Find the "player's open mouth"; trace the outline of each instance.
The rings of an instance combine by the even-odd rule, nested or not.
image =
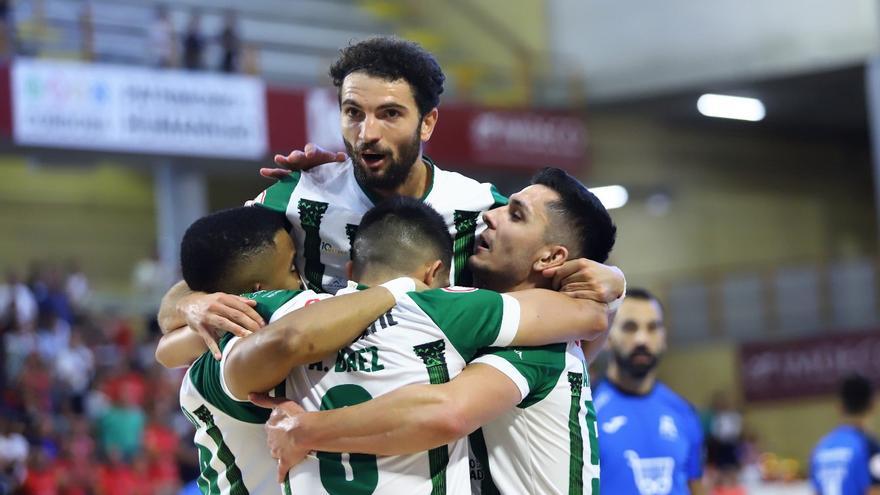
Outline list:
[[[484,250],[488,251],[491,250],[490,246],[486,239],[482,236],[478,245],[478,250]]]
[[[362,153],[361,157],[363,161],[366,166],[372,169],[378,168],[384,162],[385,156],[384,154],[376,153]]]

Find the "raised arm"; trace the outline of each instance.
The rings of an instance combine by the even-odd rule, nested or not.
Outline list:
[[[413,280],[408,278],[400,278],[366,290],[321,300],[293,312],[272,323],[260,331],[245,337],[235,343],[224,358],[223,373],[230,393],[241,400],[246,400],[249,393],[269,390],[285,379],[292,368],[318,360],[354,341],[368,326],[394,306],[397,298],[415,287]]]
[[[166,335],[183,327],[188,326],[202,338],[205,345],[212,353],[216,359],[220,359],[220,351],[216,342],[223,333],[229,332],[239,336],[245,336],[266,324],[254,308],[255,302],[247,298],[218,292],[210,294],[192,291],[183,280],[176,284],[163,296],[157,318],[162,332]]]

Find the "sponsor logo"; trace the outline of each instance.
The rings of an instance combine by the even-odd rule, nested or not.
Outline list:
[[[638,490],[641,495],[666,495],[670,493],[673,485],[673,477],[675,460],[671,457],[640,458],[637,453],[631,450],[626,450],[624,454],[633,473],[635,483]]]
[[[612,434],[616,433],[619,429],[627,423],[627,417],[623,416],[616,416],[607,421],[602,424],[602,430],[607,434]]]

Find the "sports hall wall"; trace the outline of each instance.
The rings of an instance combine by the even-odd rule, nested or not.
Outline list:
[[[675,126],[638,115],[591,113],[589,120],[591,163],[588,179],[591,185],[624,184],[630,190],[630,203],[611,212],[620,230],[612,259],[627,273],[628,284],[650,287],[663,297],[671,283],[698,278],[710,283],[723,276],[747,271],[768,272],[783,266],[821,264],[850,257],[873,257],[877,240],[867,139],[861,144],[830,139],[793,138],[785,135],[768,137]],[[764,450],[804,461],[818,439],[836,423],[838,416],[833,396],[748,405],[744,407],[746,422]],[[668,321],[672,347],[660,368],[661,378],[699,407],[706,407],[713,393],[719,390],[739,391],[737,345],[732,337],[714,336],[712,342],[683,342],[675,336],[675,320]],[[659,192],[669,197],[668,209],[664,215],[652,215],[646,206],[647,198]]]
[[[34,260],[64,262],[70,259],[78,260],[99,291],[115,291],[127,288],[134,262],[149,256],[155,243],[155,220],[152,176],[108,161],[87,165],[59,164],[47,165],[18,156],[0,156],[0,230],[0,257],[6,267],[25,267]]]

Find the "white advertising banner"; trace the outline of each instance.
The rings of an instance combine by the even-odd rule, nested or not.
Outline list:
[[[13,133],[16,143],[23,145],[226,158],[263,158],[267,151],[266,93],[262,80],[251,77],[109,65],[23,59],[17,59],[12,66]]]

